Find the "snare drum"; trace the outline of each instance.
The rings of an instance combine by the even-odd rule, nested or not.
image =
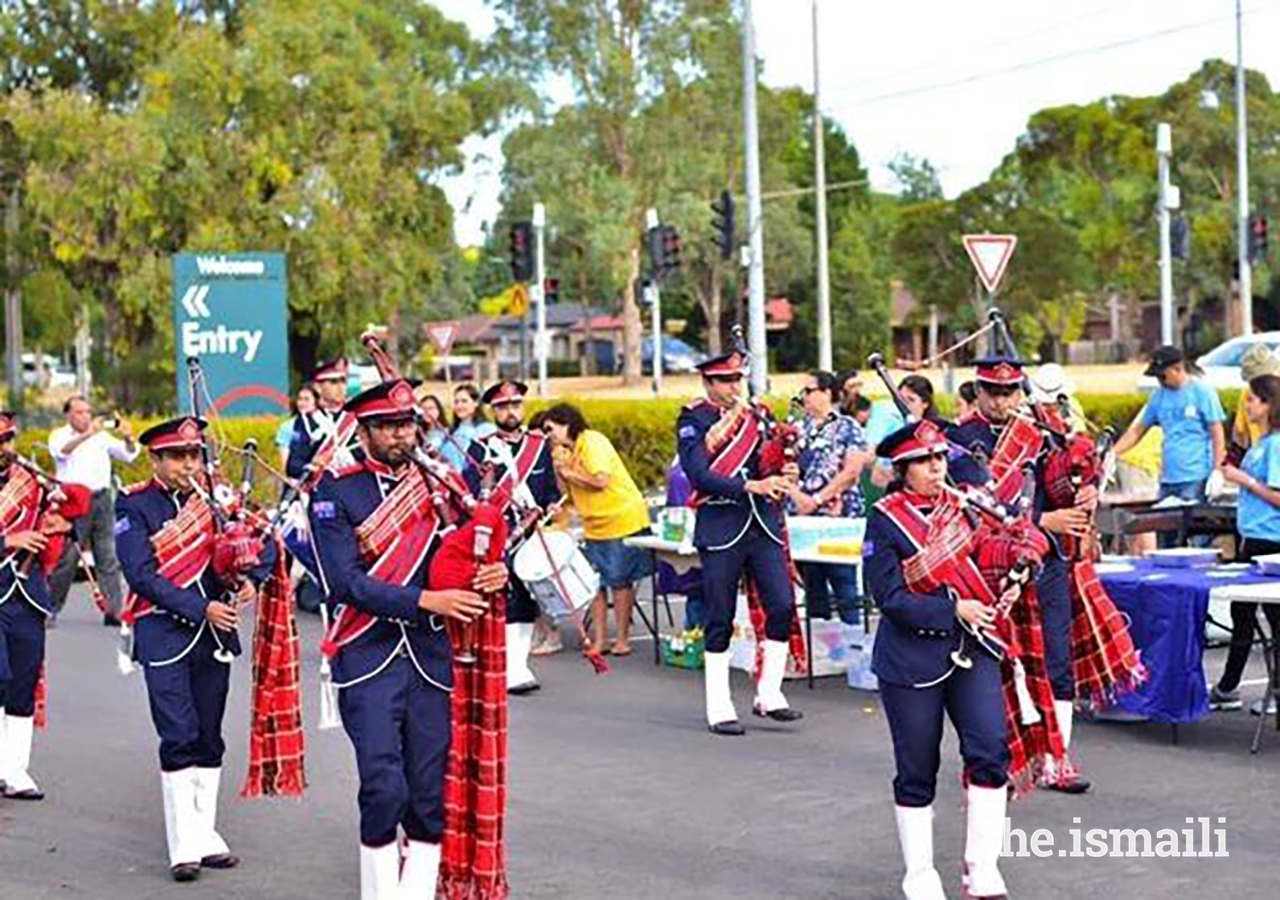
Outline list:
[[[521,580],[547,616],[558,622],[571,617],[575,612],[585,609],[599,591],[600,578],[569,533],[557,531],[548,531],[530,536],[515,553],[513,564],[515,575]]]

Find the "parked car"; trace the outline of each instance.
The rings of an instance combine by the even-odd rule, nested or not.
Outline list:
[[[1203,380],[1217,389],[1242,389],[1245,385],[1241,372],[1241,361],[1247,349],[1258,344],[1264,344],[1274,353],[1280,353],[1280,331],[1269,331],[1230,339],[1196,359],[1196,364],[1203,372]],[[1144,393],[1152,393],[1158,385],[1153,377],[1143,375],[1138,382],[1138,390]]]
[[[678,338],[664,335],[662,340],[663,372],[668,373],[690,373],[695,371],[696,365],[706,359],[707,355]],[[653,369],[653,360],[654,354],[652,337],[645,337],[642,343],[642,370],[651,373]]]

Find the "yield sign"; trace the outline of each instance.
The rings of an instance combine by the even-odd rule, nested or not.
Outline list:
[[[428,336],[436,350],[442,355],[447,355],[456,336],[458,328],[457,323],[442,323],[428,326],[427,330]]]
[[[963,235],[963,244],[978,275],[988,293],[995,293],[1004,275],[1017,243],[1017,235],[1003,235],[981,234],[979,235]]]

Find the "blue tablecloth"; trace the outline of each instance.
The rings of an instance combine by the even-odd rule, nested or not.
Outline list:
[[[1101,581],[1116,604],[1131,620],[1131,633],[1150,677],[1140,689],[1119,699],[1119,708],[1160,722],[1187,723],[1201,720],[1210,710],[1203,661],[1209,594],[1213,588],[1227,584],[1273,583],[1276,579],[1256,574],[1250,569],[1182,569],[1158,567],[1144,561],[1134,561],[1132,571],[1102,574]]]

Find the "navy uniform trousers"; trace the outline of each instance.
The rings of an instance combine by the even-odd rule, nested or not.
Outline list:
[[[212,626],[207,624],[191,651],[176,661],[143,665],[152,719],[160,740],[160,765],[163,772],[176,772],[190,767],[217,768],[221,766],[225,748],[221,730],[228,692],[231,666],[216,659],[214,654],[218,647],[212,634]],[[182,628],[162,614],[155,613],[140,619],[136,625],[137,643],[146,644],[152,639],[151,631]]]
[[[721,549],[699,549],[699,556],[702,568],[703,590],[706,606],[706,651],[716,653],[728,650],[732,634],[740,579],[744,571],[755,579],[766,614],[766,637],[773,641],[789,641],[791,631],[792,597],[789,572],[783,548],[773,540],[753,516],[750,527],[734,545]]]
[[[23,718],[35,715],[35,692],[45,651],[45,623],[43,614],[34,608],[16,589],[8,600],[0,605],[0,706],[10,715]]]
[[[376,676],[340,689],[339,708],[344,728],[355,750],[360,783],[359,795],[361,844],[378,848],[396,840],[399,825],[410,840],[437,844],[442,839],[444,826],[443,786],[451,735],[450,695],[419,675],[411,659],[402,651]]]
[[[972,669],[957,668],[946,680],[935,686],[924,688],[881,683],[880,692],[893,743],[897,775],[894,780],[895,802],[902,807],[922,807],[931,805],[935,796],[945,713],[957,733],[966,774],[970,784],[997,789],[1007,783],[1008,754],[1003,689],[999,663],[986,652],[971,649]]]
[[[1045,558],[1042,571],[1036,582],[1038,602],[1040,606],[1045,647],[1045,659],[1054,699],[1061,701],[1075,700],[1075,685],[1072,663],[1071,630],[1073,617],[1070,590],[1070,564],[1052,552]]]
[[[533,623],[538,619],[541,609],[525,585],[515,573],[513,557],[509,556],[506,560],[509,572],[507,595],[505,606],[506,614],[506,620],[508,624]]]

